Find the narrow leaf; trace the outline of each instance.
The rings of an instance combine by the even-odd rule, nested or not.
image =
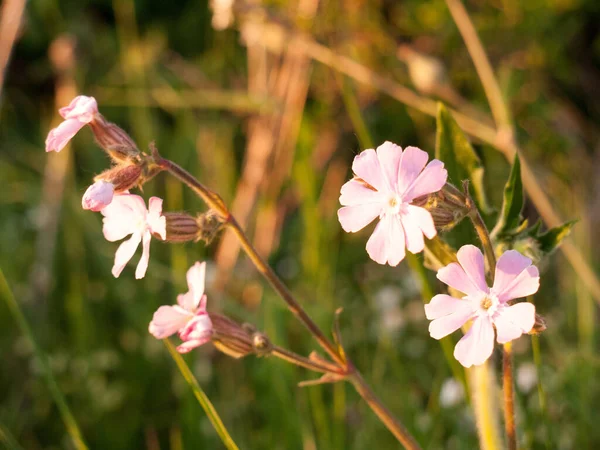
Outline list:
[[[456,262],[456,251],[449,245],[437,236],[432,239],[426,241],[424,252],[425,257],[424,260],[424,265],[431,270],[436,271],[445,266],[453,262]]]
[[[469,179],[473,190],[475,198],[481,211],[488,213],[490,210],[485,192],[483,183],[484,169],[480,160],[463,131],[460,128],[451,114],[442,103],[438,103],[436,145],[436,150],[435,155],[437,159],[443,161],[448,172],[448,181],[456,186],[461,186],[463,180]]]
[[[572,228],[578,220],[574,220],[566,223],[562,225],[552,228],[545,232],[541,234],[536,236],[539,246],[540,250],[546,254],[550,253],[557,248],[560,244],[570,233]]]
[[[515,231],[519,226],[522,219],[521,213],[524,203],[524,199],[523,186],[520,171],[520,161],[517,153],[514,161],[509,178],[504,188],[504,196],[502,208],[498,221],[492,232],[493,236],[501,235],[508,232]]]

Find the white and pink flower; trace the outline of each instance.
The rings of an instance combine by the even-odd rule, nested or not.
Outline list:
[[[207,297],[204,293],[206,264],[197,262],[187,271],[187,281],[189,292],[177,296],[177,305],[169,306],[162,306],[154,313],[153,318],[149,325],[149,332],[158,339],[164,339],[178,332],[183,343],[176,348],[181,353],[186,353],[199,346],[211,340],[212,332],[212,322],[206,310]]]
[[[133,256],[141,241],[143,248],[142,256],[137,266],[135,274],[136,279],[143,278],[148,267],[150,242],[152,234],[160,236],[163,240],[166,239],[166,220],[162,213],[162,199],[152,196],[149,201],[149,206],[147,210],[144,200],[140,196],[132,194],[122,194],[115,196],[110,204],[100,211],[104,215],[103,224],[103,232],[106,239],[112,242],[120,240],[131,234],[130,239],[122,243],[117,250],[112,271],[113,276],[118,277],[126,265]]]
[[[57,127],[50,131],[45,142],[46,146],[46,152],[54,151],[59,152],[62,150],[81,128],[93,121],[98,112],[98,108],[96,100],[92,97],[82,96],[76,96],[68,106],[59,109],[59,113],[65,120]]]
[[[367,149],[355,157],[352,168],[356,177],[342,186],[340,200],[343,207],[338,210],[338,217],[343,229],[348,232],[358,232],[378,217],[380,219],[366,246],[369,256],[378,263],[396,266],[404,259],[406,249],[412,253],[422,252],[424,245],[424,236],[431,239],[437,234],[431,214],[426,209],[410,204],[414,199],[440,190],[446,182],[447,173],[442,162],[436,159],[427,164],[429,154],[415,147],[407,147],[403,152],[401,147],[390,142],[385,142],[375,150]]]
[[[535,320],[535,307],[532,303],[524,302],[511,305],[511,300],[533,295],[539,289],[539,272],[530,259],[513,250],[507,251],[498,259],[493,286],[488,288],[485,277],[484,258],[480,249],[472,245],[464,245],[457,253],[458,263],[451,263],[438,271],[437,278],[453,288],[466,295],[460,299],[444,294],[436,295],[425,307],[426,316],[431,322],[429,328],[430,335],[436,339],[440,339],[457,330],[470,320],[474,322],[455,347],[454,356],[465,367],[482,364],[490,357],[493,351],[495,336],[498,343],[503,344],[513,340],[528,332],[533,328]]]

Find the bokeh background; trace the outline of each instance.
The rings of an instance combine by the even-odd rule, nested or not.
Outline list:
[[[233,13],[227,2],[139,0],[36,0],[28,2],[19,25],[20,0],[3,0],[0,27],[0,63],[13,50],[1,87],[0,132],[0,264],[91,449],[158,449],[221,448],[221,443],[163,345],[146,332],[154,310],[186,290],[185,271],[196,260],[209,260],[209,308],[257,325],[278,344],[307,355],[316,346],[240,252],[233,238],[224,234],[207,249],[204,244],[170,245],[153,241],[147,277],[136,282],[131,265],[117,280],[109,274],[116,245],[103,239],[100,214],[81,210],[81,196],[95,175],[110,165],[85,128],[61,154],[44,153],[45,134],[58,123],[57,109],[78,94],[93,95],[107,118],[129,131],[142,149],[153,140],[164,155],[180,163],[220,194],[233,208],[255,243],[321,326],[329,330],[335,308],[344,307],[341,324],[347,350],[375,389],[427,449],[472,449],[478,444],[468,396],[444,359],[439,343],[429,337],[423,310],[423,275],[439,290],[433,273],[420,270],[421,258],[393,269],[370,261],[364,248],[369,232],[345,235],[337,222],[339,188],[350,175],[351,159],[366,146],[388,140],[434,152],[436,119],[381,92],[376,79],[353,80],[360,70],[339,71],[350,58],[386,81],[388,90],[407,88],[427,98],[440,99],[487,125],[492,120],[479,78],[444,0],[303,0],[236,3]],[[519,143],[552,206],[564,219],[580,219],[569,241],[594,270],[598,263],[600,71],[600,3],[596,0],[466,0],[466,6],[489,55],[514,118]],[[298,388],[297,383],[315,375],[273,359],[234,360],[206,346],[185,357],[241,449],[342,449],[397,448],[397,443],[350,387],[343,384]],[[537,341],[525,336],[516,345],[517,412],[522,448],[596,448],[600,444],[597,300],[559,250],[543,264],[542,287],[534,299],[549,328]],[[3,301],[0,305],[0,431],[26,449],[72,448],[69,438],[28,344]],[[497,213],[510,164],[494,147],[477,139],[472,141],[486,168],[486,191]],[[166,211],[200,212],[205,207],[178,183],[161,174],[144,188],[144,194],[164,197]],[[524,215],[535,221],[539,211],[529,202]]]

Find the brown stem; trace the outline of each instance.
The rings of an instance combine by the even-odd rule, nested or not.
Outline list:
[[[384,424],[394,435],[403,446],[409,450],[417,450],[421,448],[419,445],[406,429],[383,404],[368,385],[362,377],[359,372],[355,371],[348,378],[357,391],[372,410]]]
[[[480,240],[481,240],[487,264],[487,268],[490,279],[493,283],[493,279],[496,265],[496,258],[491,238],[486,225],[482,218],[480,213],[473,200],[467,193],[467,200],[470,211],[468,215]]]
[[[315,361],[297,354],[279,346],[273,346],[270,355],[281,359],[291,363],[314,371],[326,373],[332,373],[340,375],[344,375],[340,368],[332,364],[328,364],[325,362]]]
[[[504,409],[505,429],[507,437],[507,446],[508,450],[517,450],[517,445],[515,419],[514,402],[514,388],[512,356],[512,343],[509,342],[503,345],[503,381],[504,403]]]

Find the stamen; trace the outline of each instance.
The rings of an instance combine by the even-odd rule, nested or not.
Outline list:
[[[490,298],[486,297],[481,301],[481,307],[486,310],[487,310],[493,305],[493,301]]]

